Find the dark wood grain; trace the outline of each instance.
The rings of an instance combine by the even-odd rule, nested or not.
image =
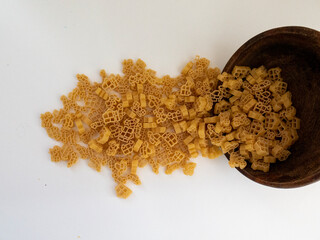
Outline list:
[[[291,148],[292,153],[286,161],[272,164],[269,173],[264,173],[260,171],[253,171],[249,166],[242,170],[238,169],[244,175],[254,181],[268,186],[282,188],[291,188],[303,186],[320,180],[320,32],[312,29],[301,27],[281,27],[264,32],[254,37],[245,43],[231,58],[226,65],[223,71],[231,73],[234,66],[239,65],[254,67],[264,66],[270,68],[279,66],[282,70],[283,79],[288,83],[288,90],[292,92],[293,99],[293,104],[297,110],[297,115],[301,120],[301,129],[298,131],[299,139]]]

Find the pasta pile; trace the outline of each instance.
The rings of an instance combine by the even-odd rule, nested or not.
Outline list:
[[[295,116],[296,111],[292,105],[290,92],[286,91],[287,85],[281,80],[279,67],[268,71],[263,67],[254,70],[247,67],[235,67],[232,74],[220,73],[220,69],[209,67],[209,60],[197,57],[183,68],[180,75],[174,78],[169,76],[157,77],[155,71],[146,68],[146,64],[140,59],[135,62],[130,59],[123,61],[123,75],[107,74],[103,69],[100,73],[101,83],[91,82],[88,77],[82,74],[77,74],[78,84],[67,96],[60,97],[64,108],[41,114],[42,125],[50,137],[62,143],[49,150],[52,162],[66,161],[69,168],[80,159],[88,159],[88,165],[99,172],[104,165],[110,168],[116,184],[115,190],[118,197],[126,198],[133,192],[126,186],[127,180],[139,185],[141,183],[136,170],[150,164],[153,172],[158,173],[160,167],[164,167],[167,175],[180,168],[187,175],[192,175],[196,166],[190,159],[198,156],[199,152],[205,157],[212,159],[224,153],[230,153],[230,166],[244,168],[249,160],[254,170],[268,171],[270,163],[274,163],[278,159],[283,162],[291,153],[287,150],[298,138],[297,132],[300,122]]]
[[[221,83],[218,90],[213,91],[213,99],[216,103],[214,107],[214,113],[217,117],[215,123],[207,125],[208,131],[208,136],[212,143],[221,147],[222,151],[230,154],[229,166],[234,167],[246,168],[247,160],[251,163],[251,169],[269,172],[270,164],[276,162],[276,160],[283,161],[287,159],[290,154],[289,147],[298,140],[298,136],[297,131],[300,127],[300,119],[296,117],[296,110],[292,103],[291,98],[292,94],[287,89],[287,85],[281,77],[281,69],[277,67],[267,70],[262,66],[251,70],[249,67],[239,66],[235,66],[231,75],[225,72],[217,77]]]
[[[111,169],[113,178],[117,184],[116,189],[117,196],[125,198],[131,194],[131,190],[125,185],[128,180],[136,184],[141,184],[137,171],[137,167],[143,167],[148,164],[152,167],[153,172],[158,173],[160,165],[165,167],[165,173],[170,174],[181,167],[185,175],[193,175],[196,163],[190,161],[190,157],[197,157],[199,150],[205,157],[214,158],[222,154],[221,150],[206,138],[205,122],[210,122],[210,111],[213,106],[211,95],[218,83],[217,77],[220,73],[219,68],[209,68],[209,60],[197,57],[193,62],[189,62],[183,70],[180,76],[173,78],[167,75],[160,78],[156,76],[156,72],[146,68],[146,64],[139,58],[135,63],[131,59],[123,61],[123,76],[111,74],[107,74],[103,69],[100,74],[102,79],[101,83],[91,83],[86,75],[77,75],[78,81],[77,87],[66,96],[60,97],[64,107],[41,115],[42,124],[50,137],[62,143],[62,146],[55,146],[49,150],[53,162],[66,161],[69,168],[76,163],[79,157],[89,160],[88,165],[96,170],[101,172],[101,167],[107,166]]]

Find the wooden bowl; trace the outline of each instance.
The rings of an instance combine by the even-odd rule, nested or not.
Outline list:
[[[301,129],[298,130],[299,140],[289,149],[292,153],[286,161],[272,164],[268,173],[252,170],[249,165],[244,170],[238,169],[241,173],[250,179],[258,183],[273,187],[282,188],[291,188],[300,187],[320,180],[320,32],[309,28],[292,26],[272,29],[259,34],[248,41],[238,49],[227,63],[223,71],[230,73],[235,65],[240,65],[254,67],[258,67],[264,65],[267,69],[279,66],[282,70],[282,76],[284,81],[288,83],[288,90],[292,92],[292,101],[297,110],[297,115],[301,120]]]

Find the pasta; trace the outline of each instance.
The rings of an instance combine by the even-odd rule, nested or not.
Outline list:
[[[130,59],[123,61],[123,75],[108,74],[102,69],[100,73],[101,83],[91,82],[88,77],[82,74],[77,74],[78,84],[67,96],[60,97],[64,108],[41,114],[42,127],[46,129],[48,136],[61,143],[61,146],[55,146],[48,150],[53,162],[66,161],[68,167],[73,166],[79,158],[88,159],[88,165],[99,172],[106,166],[110,168],[116,185],[115,189],[117,197],[126,198],[133,192],[126,185],[128,180],[139,186],[141,182],[137,174],[139,169],[149,164],[155,174],[159,172],[160,167],[164,167],[167,175],[181,168],[185,175],[193,175],[196,164],[189,159],[195,158],[201,153],[203,157],[213,159],[224,153],[230,153],[229,166],[243,169],[250,163],[252,169],[269,172],[270,164],[286,160],[291,153],[288,149],[299,139],[297,131],[300,127],[300,119],[296,117],[296,110],[292,103],[292,95],[287,89],[287,84],[282,80],[280,67],[267,70],[265,67],[253,68],[242,66],[235,66],[231,74],[225,72],[221,73],[218,68],[210,68],[208,59],[198,57],[187,63],[179,76],[173,78],[169,76],[157,77],[156,72],[148,68],[140,58],[135,62]]]
[[[64,107],[41,115],[42,125],[47,131],[49,136],[62,143],[62,147],[55,146],[49,150],[52,162],[67,161],[68,168],[76,163],[79,158],[88,159],[88,165],[99,172],[103,166],[108,166],[117,185],[115,189],[118,197],[126,198],[133,192],[125,185],[128,180],[136,184],[141,183],[137,174],[137,169],[149,164],[155,173],[159,172],[159,166],[165,167],[165,173],[169,174],[180,168],[187,175],[193,175],[196,164],[190,161],[190,157],[197,157],[200,151],[202,155],[214,158],[223,153],[207,139],[206,124],[218,122],[218,117],[211,117],[210,111],[213,106],[212,91],[217,89],[217,78],[220,73],[218,68],[209,68],[209,60],[197,56],[194,61],[190,61],[183,69],[180,75],[174,78],[167,75],[159,78],[153,70],[147,68],[145,63],[140,59],[135,62],[130,59],[123,61],[123,75],[108,74],[103,69],[100,73],[101,83],[91,82],[88,77],[82,74],[77,75],[78,82],[76,88],[67,95],[60,97]],[[220,112],[229,107],[229,103],[221,102]]]
[[[229,166],[234,167],[239,167],[242,169],[247,166],[246,160],[250,161],[252,170],[257,170],[268,172],[271,164],[276,162],[276,160],[283,161],[287,159],[290,154],[289,148],[299,138],[296,130],[300,128],[300,119],[296,117],[296,110],[292,105],[292,95],[287,89],[287,83],[283,82],[281,75],[281,69],[277,67],[268,70],[263,66],[252,69],[242,66],[235,66],[231,74],[224,72],[216,77],[221,83],[219,90],[215,90],[213,98],[216,102],[213,113],[218,114],[218,120],[210,120],[209,137],[212,143],[221,147],[222,151],[230,154]],[[231,123],[231,130],[226,128]],[[233,95],[232,97],[227,97],[227,93]]]

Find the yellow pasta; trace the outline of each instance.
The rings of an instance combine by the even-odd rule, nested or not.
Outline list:
[[[281,77],[281,68],[266,69],[262,66],[258,68],[250,69],[249,67],[235,66],[231,74],[225,73],[221,73],[217,78],[221,83],[219,90],[223,96],[218,99],[218,93],[213,93],[213,98],[217,99],[214,108],[214,113],[218,115],[217,120],[212,117],[208,120],[205,117],[204,121],[211,124],[209,131],[209,138],[213,144],[221,146],[223,152],[230,154],[229,166],[243,168],[247,165],[246,160],[250,161],[252,169],[268,172],[270,168],[270,164],[276,163],[277,160],[282,161],[286,160],[290,154],[289,147],[299,138],[296,129],[300,129],[300,119],[296,117],[296,110],[292,105],[292,95],[287,89],[287,85]],[[231,123],[231,130],[225,128]],[[220,141],[224,138],[227,141]]]
[[[161,166],[168,175],[181,168],[185,175],[193,175],[196,163],[190,162],[190,158],[195,158],[201,153],[203,157],[215,158],[224,153],[230,153],[230,166],[244,168],[250,161],[252,169],[267,172],[275,160],[285,161],[291,153],[288,149],[298,138],[297,131],[300,127],[300,119],[296,117],[296,110],[292,104],[292,97],[287,85],[281,77],[280,68],[267,69],[263,67],[252,69],[248,67],[238,66],[233,69],[232,74],[223,73],[217,68],[210,68],[208,59],[197,57],[183,68],[180,75],[174,78],[169,76],[157,77],[155,71],[148,69],[145,63],[140,59],[135,62],[131,59],[123,61],[123,75],[115,74],[107,74],[103,69],[100,73],[101,83],[92,83],[86,75],[77,74],[78,84],[68,95],[60,97],[64,108],[41,114],[42,125],[50,137],[62,143],[62,146],[55,146],[49,150],[53,162],[66,161],[68,167],[73,166],[79,158],[88,159],[88,165],[97,171],[106,166],[111,169],[116,186],[115,190],[118,197],[127,198],[133,192],[126,185],[128,180],[139,186],[141,182],[137,174],[137,168],[150,165],[153,172],[158,173]]]

